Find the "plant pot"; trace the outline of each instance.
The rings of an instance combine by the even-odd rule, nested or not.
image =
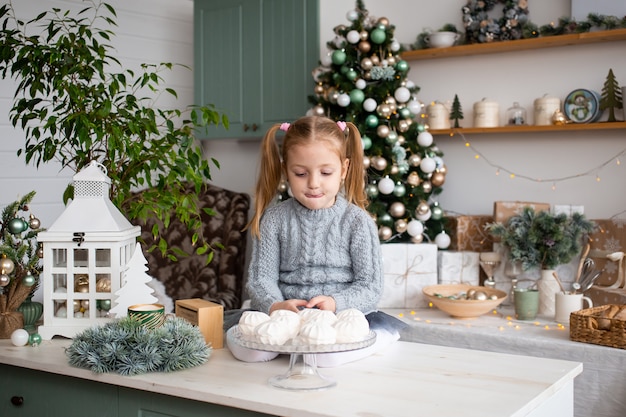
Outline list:
[[[554,270],[547,270],[541,269],[541,277],[537,282],[539,293],[539,314],[552,319],[555,315],[555,302],[556,294],[561,291],[558,283],[553,275]]]
[[[39,302],[32,301],[32,296],[30,296],[19,306],[17,310],[23,314],[23,328],[30,333],[36,331],[36,327],[35,325],[40,318],[43,312],[43,304]]]
[[[518,320],[534,320],[537,314],[539,305],[539,291],[535,289],[517,288],[514,291],[514,295],[515,315]]]

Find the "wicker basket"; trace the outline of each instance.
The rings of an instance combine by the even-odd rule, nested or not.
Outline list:
[[[601,317],[602,312],[610,308],[610,304],[591,308],[573,312],[570,315],[570,339],[575,341],[625,349],[626,349],[626,321],[618,319],[608,318]],[[599,326],[602,327],[608,327],[608,330],[598,329],[598,320],[607,320],[611,326]]]

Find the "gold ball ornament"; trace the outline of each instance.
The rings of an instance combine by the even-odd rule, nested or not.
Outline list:
[[[439,171],[434,173],[433,174],[430,181],[433,186],[438,186],[436,187],[442,186],[445,182],[445,175]]]
[[[412,243],[418,244],[423,242],[423,234],[419,234],[421,235],[413,236],[410,239]]]
[[[110,278],[106,277],[105,278],[101,278],[97,280],[96,285],[96,291],[99,292],[111,292],[111,282]]]
[[[366,156],[364,156],[363,161],[363,165],[365,170],[369,169],[369,168],[371,165],[371,161],[370,157]]]
[[[388,118],[391,116],[392,112],[391,108],[389,104],[384,103],[384,104],[379,105],[377,108],[377,112],[379,116],[384,118]]]
[[[371,59],[366,57],[361,60],[361,68],[366,71],[368,71],[372,69],[373,65],[373,63]]]
[[[409,165],[416,167],[420,166],[420,164],[422,160],[421,156],[417,154],[413,154],[409,156],[408,161]]]
[[[39,229],[41,225],[41,221],[32,214],[30,214],[29,219],[29,225],[31,229]]]
[[[556,110],[552,117],[552,121],[554,125],[556,125],[560,126],[566,124],[568,120],[564,113],[559,110]]]
[[[393,56],[389,56],[386,60],[388,65],[391,66],[395,66],[396,62],[397,62],[395,57]]]
[[[419,215],[423,215],[429,212],[430,208],[430,207],[427,202],[423,201],[421,201],[418,205],[416,209],[416,214]]]
[[[81,307],[81,301],[79,300],[74,300],[73,303],[73,311],[76,312],[80,311]]]
[[[389,21],[388,18],[384,17],[380,17],[377,22],[378,25],[388,26],[389,25]]]
[[[406,138],[402,135],[398,135],[398,137],[397,141],[399,145],[404,145],[406,142]]]
[[[372,160],[373,168],[379,171],[384,171],[388,165],[387,161],[384,157],[378,156],[374,156],[376,157],[372,157]]]
[[[400,120],[398,123],[398,131],[403,133],[409,130],[410,125],[409,121],[405,120]]]
[[[0,273],[5,274],[10,274],[14,271],[15,267],[14,261],[9,258],[8,258],[6,254],[3,254],[1,259],[0,257]]]
[[[371,48],[371,44],[367,41],[361,41],[360,43],[359,41],[358,47],[359,51],[363,53],[367,53],[370,52]]]
[[[44,257],[44,253],[43,244],[40,243],[38,246],[37,251],[37,255],[39,258],[43,258]]]
[[[380,58],[376,55],[372,55],[370,59],[371,59],[374,65],[377,66],[380,64]]]
[[[11,281],[9,276],[6,274],[0,274],[0,287],[6,287],[10,282]]]
[[[379,238],[384,241],[388,240],[392,237],[393,233],[393,232],[390,227],[385,226],[381,226],[379,230]]]
[[[419,185],[421,181],[418,174],[414,171],[410,173],[407,178],[407,183],[412,186],[415,187],[419,186]]]
[[[317,105],[313,107],[312,111],[315,116],[324,116],[325,112],[323,107],[321,105]]]
[[[377,135],[382,138],[386,138],[389,134],[390,132],[390,128],[386,125],[379,125],[377,129]]]
[[[314,90],[315,94],[319,96],[323,96],[325,89],[322,84],[317,84],[314,88]]]
[[[404,219],[399,219],[394,223],[395,229],[398,233],[404,233],[407,229],[408,222]]]
[[[442,174],[446,175],[448,171],[446,165],[442,165],[439,169],[438,167],[438,172],[442,173]]]
[[[432,185],[430,181],[425,181],[421,183],[422,189],[427,194],[432,192]]]
[[[398,174],[399,172],[399,167],[395,164],[394,163],[390,169],[390,174],[393,175]]]
[[[360,32],[360,38],[362,41],[366,41],[369,37],[369,33],[365,30],[364,30]]]
[[[389,209],[389,213],[390,213],[392,217],[397,218],[403,217],[406,213],[406,209],[403,203],[399,202],[396,202],[392,203]]]

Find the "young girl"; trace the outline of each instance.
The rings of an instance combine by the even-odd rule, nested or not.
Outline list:
[[[382,258],[376,224],[366,210],[364,159],[361,137],[355,125],[348,122],[336,122],[324,117],[302,117],[292,124],[284,123],[273,126],[266,134],[262,142],[260,170],[255,197],[255,213],[249,225],[252,241],[252,252],[247,287],[252,309],[268,313],[281,309],[297,312],[303,308],[315,308],[337,312],[349,308],[357,308],[367,315],[371,330],[377,332],[377,340],[371,347],[356,351],[318,355],[318,366],[331,366],[369,355],[399,338],[399,330],[403,325],[401,321],[376,310],[383,288]],[[227,344],[236,358],[246,361],[262,361],[274,358],[277,354],[250,350],[239,346],[227,337]],[[293,197],[276,205],[272,205],[283,174],[287,180]],[[280,152],[276,137],[279,129],[285,132]]]

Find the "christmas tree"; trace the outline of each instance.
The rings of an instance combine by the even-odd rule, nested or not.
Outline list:
[[[415,97],[420,88],[406,78],[411,67],[400,56],[401,46],[394,36],[394,27],[385,17],[377,18],[370,16],[362,1],[357,1],[355,10],[347,12],[348,25],[341,25],[334,28],[335,38],[327,44],[330,52],[312,73],[316,82],[315,93],[309,98],[314,106],[311,111],[315,115],[324,115],[335,120],[351,121],[359,128],[365,151],[368,182],[367,191],[370,201],[368,210],[376,220],[382,243],[434,241],[441,249],[449,247],[450,239],[444,229],[443,211],[434,197],[441,193],[446,174],[442,153],[437,147],[427,129],[423,103]]]
[[[600,101],[600,110],[609,110],[607,122],[613,122],[617,121],[614,110],[623,108],[623,99],[621,91],[612,69],[610,69],[602,89],[602,95]]]

